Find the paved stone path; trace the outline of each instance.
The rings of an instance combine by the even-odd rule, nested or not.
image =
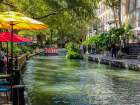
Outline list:
[[[84,57],[82,58],[88,59],[92,61],[99,62],[104,64],[108,64],[120,67],[126,68],[132,70],[140,71],[140,61],[139,61],[132,59],[114,59],[116,58],[112,59],[109,59],[109,57],[102,55],[96,55],[90,54],[86,54],[82,56]]]
[[[114,59],[109,59],[109,57],[107,56],[101,55],[103,54],[97,55],[89,54],[85,54],[85,56],[95,57],[105,59],[107,59],[111,61],[115,61],[126,62],[128,63],[140,65],[140,61],[133,59],[118,59],[112,58]]]

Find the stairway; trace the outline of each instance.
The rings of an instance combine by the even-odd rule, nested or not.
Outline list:
[[[129,48],[129,55],[128,55],[123,58],[128,59],[137,59],[138,54],[139,56],[140,50],[139,43],[130,43],[128,44]]]

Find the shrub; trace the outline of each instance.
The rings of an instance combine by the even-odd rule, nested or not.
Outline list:
[[[80,54],[81,53],[76,52],[72,52],[74,51],[68,53],[67,58],[72,59],[74,59],[79,58]]]
[[[0,57],[5,54],[4,53],[3,51],[0,51]]]
[[[19,48],[20,52],[27,53],[28,51],[32,54],[33,53],[33,49],[32,48],[20,45]]]
[[[18,46],[17,45],[13,45],[13,55],[18,55],[19,51]],[[11,45],[8,50],[9,50],[10,54],[11,52]]]
[[[69,43],[67,46],[68,53],[69,52],[79,52],[79,45],[78,47],[77,43]]]
[[[126,54],[121,52],[116,55],[119,57],[126,56]]]
[[[20,45],[19,48],[20,52],[27,53],[28,49],[26,46],[24,46]]]
[[[33,54],[33,49],[32,49],[28,47],[27,46],[27,50],[32,54]]]

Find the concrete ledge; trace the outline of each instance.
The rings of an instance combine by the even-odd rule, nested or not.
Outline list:
[[[140,62],[138,61],[133,61],[133,62],[130,60],[113,60],[99,57],[95,56],[87,55],[83,55],[83,59],[87,59],[91,61],[98,62],[102,64],[107,64],[115,66],[120,67],[126,68],[130,70],[140,71]]]

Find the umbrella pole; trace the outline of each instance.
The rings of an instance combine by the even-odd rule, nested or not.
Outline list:
[[[13,26],[14,24],[12,22],[11,27],[11,32],[12,30],[11,35],[11,63],[12,63],[11,67],[13,70]]]
[[[7,66],[8,64],[8,41],[7,43]]]

